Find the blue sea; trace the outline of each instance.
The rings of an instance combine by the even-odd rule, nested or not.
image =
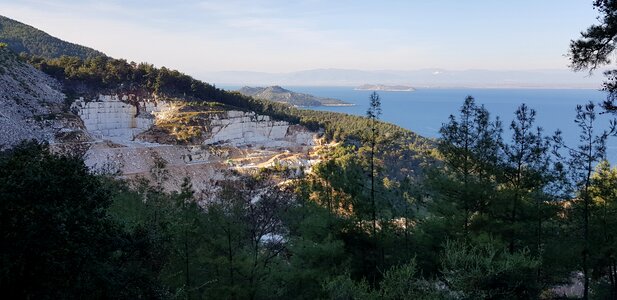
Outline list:
[[[510,132],[508,127],[514,117],[514,113],[518,106],[524,103],[537,112],[536,124],[544,129],[546,134],[551,135],[557,130],[561,130],[565,141],[572,146],[577,146],[579,130],[574,122],[576,105],[583,105],[591,101],[595,103],[601,103],[606,97],[605,93],[597,90],[587,89],[509,89],[429,88],[419,89],[414,92],[378,92],[381,99],[383,112],[381,119],[408,129],[426,137],[435,138],[439,136],[439,129],[451,114],[458,115],[458,110],[467,96],[472,95],[478,104],[483,105],[491,112],[492,116],[498,116],[504,124],[504,139],[508,140]],[[317,96],[335,98],[355,104],[349,107],[316,107],[311,109],[344,113],[364,116],[368,107],[370,91],[358,91],[350,87],[326,87],[286,86],[284,88],[297,92],[307,93]],[[617,137],[613,137],[608,143],[607,156],[613,164],[617,163]],[[598,114],[598,130],[608,128],[609,120],[616,116],[609,114]],[[227,87],[234,90],[240,87]],[[598,107],[597,112],[603,111]]]

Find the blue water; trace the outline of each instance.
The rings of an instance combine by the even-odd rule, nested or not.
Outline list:
[[[456,89],[419,89],[414,92],[379,92],[382,104],[382,120],[392,123],[413,131],[423,136],[435,138],[439,136],[438,130],[447,119],[450,114],[458,115],[458,111],[466,96],[470,95],[474,97],[477,103],[485,106],[493,116],[499,116],[504,124],[504,139],[508,140],[510,132],[508,127],[514,116],[514,112],[519,105],[524,103],[537,111],[536,124],[544,129],[545,133],[552,135],[555,130],[560,129],[565,140],[570,146],[575,146],[578,140],[579,130],[574,122],[576,104],[585,104],[591,101],[598,103],[602,102],[606,96],[604,92],[588,89],[476,89],[458,88]],[[311,109],[344,113],[364,116],[368,107],[370,91],[357,91],[350,87],[286,87],[289,90],[325,97],[340,99],[357,105],[349,107],[316,107]],[[613,164],[617,163],[617,136],[608,142],[607,156]],[[609,121],[614,115],[602,114],[598,116],[598,128],[608,128]],[[602,111],[598,106],[597,111]]]

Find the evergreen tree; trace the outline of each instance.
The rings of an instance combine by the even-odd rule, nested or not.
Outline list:
[[[440,130],[441,136],[438,142],[438,149],[443,158],[444,167],[431,174],[431,184],[434,191],[434,198],[433,212],[442,217],[446,217],[452,225],[448,231],[449,235],[469,234],[475,218],[486,212],[488,206],[496,195],[494,177],[495,169],[498,164],[499,146],[501,142],[501,124],[499,120],[492,121],[488,112],[484,107],[476,105],[473,97],[468,96],[460,110],[460,115],[458,121],[454,116],[450,116],[449,122],[443,125]]]
[[[542,135],[542,128],[534,128],[536,111],[522,104],[515,113],[516,118],[511,122],[510,129],[512,133],[511,142],[503,144],[504,162],[502,174],[507,191],[505,196],[507,203],[503,206],[508,208],[505,218],[509,224],[506,235],[509,251],[513,253],[516,247],[524,247],[532,244],[523,242],[528,225],[535,223],[536,238],[535,245],[537,252],[541,250],[542,214],[543,199],[547,198],[542,196],[549,177],[550,158],[549,153],[550,145],[548,139]],[[538,222],[533,222],[533,214]],[[535,213],[528,213],[535,208]]]
[[[596,250],[592,258],[591,257],[595,277],[600,279],[600,286],[607,281],[608,286],[605,298],[609,299],[613,299],[617,298],[617,240],[615,234],[615,228],[617,228],[617,168],[611,168],[610,164],[606,160],[598,164],[594,173],[591,179],[592,181],[589,190],[592,201],[590,227],[592,228],[591,233],[591,242],[592,248]],[[598,290],[593,294],[599,294]]]
[[[590,73],[600,67],[611,64],[611,55],[614,53],[617,46],[617,0],[593,0],[593,6],[599,13],[598,19],[600,24],[590,26],[585,31],[581,32],[580,38],[576,40],[572,40],[570,44],[569,56],[571,64],[570,67],[576,71],[588,70]],[[608,80],[604,82],[603,89],[609,93],[607,100],[603,103],[603,107],[608,111],[617,112],[617,107],[614,102],[617,95],[617,70],[609,70],[604,73]]]
[[[540,263],[539,259],[531,256],[528,250],[521,250],[510,253],[507,248],[503,248],[496,240],[490,240],[477,243],[462,241],[446,242],[442,261],[442,278],[448,288],[454,293],[458,293],[456,299],[538,299],[541,291],[541,285],[536,279],[536,273]]]
[[[376,237],[377,217],[376,213],[377,209],[375,197],[375,186],[376,170],[375,161],[377,141],[379,133],[376,124],[376,122],[379,118],[382,112],[381,107],[381,103],[379,95],[375,91],[369,96],[370,102],[366,115],[370,122],[370,134],[369,138],[370,148],[370,188],[371,213],[372,231],[373,236]]]
[[[580,200],[575,202],[576,206],[580,211],[581,219],[580,217],[582,236],[582,248],[581,252],[584,287],[584,299],[589,299],[589,290],[591,270],[589,261],[591,248],[590,247],[590,220],[592,200],[590,192],[592,175],[596,164],[605,159],[606,147],[606,142],[609,136],[615,134],[617,131],[616,123],[613,121],[609,130],[603,130],[598,133],[597,128],[597,117],[594,104],[590,102],[584,106],[580,105],[576,106],[576,116],[575,121],[580,129],[579,141],[579,145],[575,147],[570,147],[565,144],[559,134],[556,135],[555,140],[557,144],[565,148],[569,155],[567,163],[570,168],[573,183]]]
[[[106,299],[163,298],[167,292],[159,285],[158,276],[160,268],[156,263],[160,258],[155,239],[142,227],[126,228],[109,214],[113,186],[107,177],[93,174],[84,164],[82,158],[53,154],[45,143],[28,142],[0,155],[0,260],[2,267],[0,274],[0,287],[8,298],[28,299],[83,298]]]

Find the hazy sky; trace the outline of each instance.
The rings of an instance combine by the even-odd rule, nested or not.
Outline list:
[[[424,0],[390,1],[312,0],[298,1],[286,0],[246,1],[224,0],[163,0],[110,1],[100,0],[0,0],[0,14],[34,26],[62,39],[92,47],[114,57],[172,67],[193,74],[211,71],[238,70],[281,72],[320,68],[340,68],[373,70],[384,69],[406,70],[423,68],[512,70],[529,69],[566,69],[568,61],[564,56],[570,40],[577,37],[580,31],[596,21],[591,0]]]

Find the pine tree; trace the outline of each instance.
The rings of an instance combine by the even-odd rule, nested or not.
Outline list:
[[[536,111],[523,104],[515,112],[516,119],[512,121],[510,128],[512,135],[510,143],[504,143],[503,147],[504,157],[504,163],[503,178],[509,191],[507,195],[510,213],[507,219],[509,223],[507,237],[509,252],[514,253],[517,242],[521,237],[522,233],[518,228],[525,228],[524,224],[531,220],[525,220],[525,211],[535,205],[537,220],[536,237],[536,249],[540,252],[541,243],[542,219],[540,211],[542,198],[541,194],[548,178],[549,162],[549,153],[550,145],[548,139],[542,136],[542,128],[534,128]]]
[[[606,297],[612,299],[617,299],[617,241],[614,231],[617,226],[617,168],[611,168],[609,161],[602,161],[597,167],[591,179],[590,196],[592,199],[592,217],[590,221],[593,249],[597,249],[593,259],[593,265],[597,269],[595,273],[599,276],[608,276],[609,291]]]
[[[371,212],[372,232],[373,236],[376,237],[376,225],[377,219],[376,210],[377,210],[375,198],[375,179],[376,175],[375,166],[375,160],[377,140],[379,134],[378,129],[376,124],[382,112],[381,107],[381,103],[379,95],[374,91],[369,97],[370,101],[366,115],[370,122],[370,135],[369,139],[370,147],[370,173],[369,175],[371,184],[370,189]]]
[[[590,210],[592,202],[590,191],[592,175],[596,164],[605,159],[606,147],[606,143],[609,136],[614,135],[617,131],[616,123],[613,120],[609,129],[598,132],[596,128],[597,124],[597,115],[595,111],[595,106],[591,101],[584,106],[580,105],[576,106],[576,115],[575,122],[581,130],[579,137],[579,145],[572,147],[567,146],[559,134],[555,136],[556,143],[566,149],[569,155],[567,165],[569,165],[573,183],[577,193],[582,203],[580,203],[581,208],[582,248],[581,256],[584,281],[584,299],[589,299],[590,271],[590,230],[589,226],[590,222]]]
[[[438,148],[443,158],[444,167],[431,175],[431,182],[436,194],[435,199],[437,206],[433,207],[436,213],[448,217],[450,222],[456,223],[449,234],[458,234],[462,231],[463,235],[469,234],[473,216],[486,213],[486,209],[495,196],[494,172],[498,162],[499,146],[501,142],[501,124],[499,120],[491,120],[489,113],[484,107],[476,105],[474,98],[469,95],[461,108],[458,120],[454,116],[450,116],[450,120],[440,128],[441,137],[438,142]]]

